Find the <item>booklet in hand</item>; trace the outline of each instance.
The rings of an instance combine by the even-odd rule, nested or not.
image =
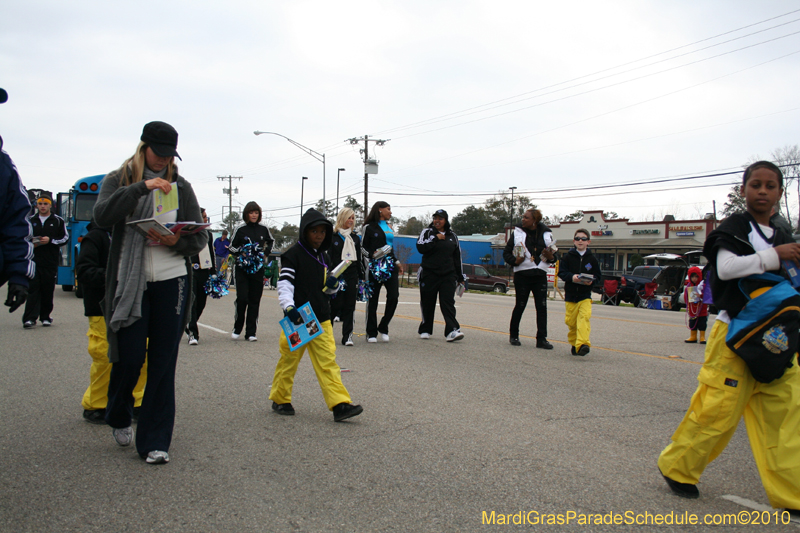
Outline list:
[[[303,320],[302,324],[294,324],[287,316],[280,320],[279,323],[286,337],[290,347],[290,351],[294,351],[306,344],[311,340],[322,334],[322,327],[319,322],[309,303],[306,303],[297,308]]]
[[[154,229],[159,235],[170,235],[179,233],[182,235],[193,234],[209,227],[211,223],[198,223],[193,221],[173,222],[165,224],[153,218],[134,221],[126,223],[146,237],[150,229]]]

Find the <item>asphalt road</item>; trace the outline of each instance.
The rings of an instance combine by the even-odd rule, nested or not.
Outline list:
[[[800,524],[774,525],[779,515],[757,511],[769,508],[742,424],[726,451],[708,468],[700,484],[701,499],[685,500],[670,494],[655,465],[657,457],[684,414],[695,387],[704,347],[685,344],[685,313],[594,305],[592,322],[592,352],[586,358],[570,356],[560,299],[549,303],[549,339],[556,345],[552,352],[535,349],[535,311],[531,302],[522,322],[522,347],[513,347],[507,342],[513,297],[495,294],[467,294],[456,302],[465,340],[446,344],[438,321],[432,339],[424,341],[415,334],[419,319],[418,292],[401,289],[401,303],[390,327],[391,342],[368,345],[364,336],[364,304],[359,304],[354,347],[338,347],[343,380],[355,402],[365,406],[362,416],[335,424],[326,408],[307,357],[300,363],[292,399],[298,415],[282,418],[269,410],[268,392],[278,355],[277,292],[265,290],[257,342],[231,341],[234,295],[211,301],[201,319],[201,338],[198,347],[182,343],[177,375],[178,408],[170,464],[147,466],[131,448],[116,447],[108,427],[85,423],[80,402],[89,377],[82,300],[56,289],[54,326],[23,331],[20,310],[11,315],[0,307],[0,530],[9,532],[108,532],[108,531],[244,532],[247,531],[480,531],[510,527],[496,524],[509,520],[514,528],[567,531],[653,530],[653,525],[608,525],[608,520],[644,521],[663,514],[674,523],[657,527],[659,531],[717,531],[715,526],[673,524],[689,515],[721,521],[720,514],[771,522],[769,525],[729,526],[727,530],[797,531]],[[529,523],[546,513],[570,522],[544,527]],[[578,523],[582,517],[607,523],[588,525]],[[528,526],[513,526],[521,518]]]

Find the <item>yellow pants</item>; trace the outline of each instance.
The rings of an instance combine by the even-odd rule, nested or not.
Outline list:
[[[577,348],[582,345],[591,346],[589,338],[591,329],[590,321],[592,312],[592,300],[588,298],[579,302],[565,302],[566,306],[565,323],[568,327],[568,340],[569,344]]]
[[[740,420],[744,416],[751,447],[764,487],[772,507],[800,509],[800,373],[797,362],[779,379],[768,384],[760,383],[753,378],[746,364],[725,345],[728,325],[717,320],[711,331],[705,351],[705,362],[698,375],[699,386],[694,394],[688,411],[672,437],[672,443],[663,450],[658,461],[659,468],[665,476],[682,483],[696,484],[707,465],[722,452],[732,437]]]
[[[89,328],[87,332],[88,342],[88,351],[93,361],[90,368],[90,384],[83,395],[82,407],[87,410],[106,409],[108,399],[107,395],[111,369],[112,365],[108,362],[108,344],[106,334],[106,326],[104,317],[100,316],[89,317]],[[147,365],[146,360],[141,371],[139,379],[133,392],[135,408],[141,406],[146,381]]]
[[[285,333],[281,334],[279,345],[281,356],[276,368],[269,399],[278,404],[291,403],[291,397],[294,378],[300,361],[307,347],[309,355],[326,403],[329,410],[341,403],[351,403],[351,399],[341,380],[340,368],[336,362],[336,348],[331,321],[322,322],[323,333],[295,351],[291,352]]]

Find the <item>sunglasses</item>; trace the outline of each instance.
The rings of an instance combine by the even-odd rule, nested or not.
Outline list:
[[[575,237],[574,240],[577,241],[588,241],[591,240],[587,237]]]

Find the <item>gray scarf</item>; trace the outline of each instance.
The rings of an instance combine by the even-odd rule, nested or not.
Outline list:
[[[117,285],[113,305],[113,315],[108,325],[115,333],[121,328],[129,326],[141,318],[141,306],[142,298],[147,282],[143,267],[146,238],[137,231],[130,227],[126,226],[119,265]],[[140,199],[134,211],[127,217],[126,221],[140,220],[153,217],[153,196],[152,191]],[[145,167],[143,179],[149,179],[157,177],[163,177],[166,172],[166,168],[157,174]]]

